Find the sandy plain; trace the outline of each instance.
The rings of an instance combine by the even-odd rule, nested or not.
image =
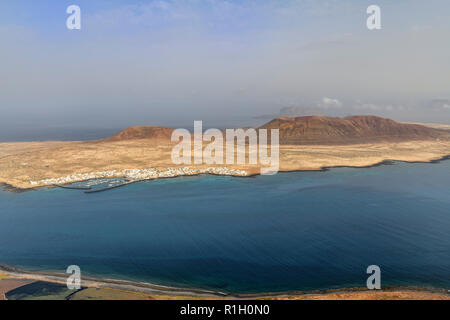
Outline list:
[[[34,142],[0,143],[0,182],[9,186],[11,190],[28,189],[52,184],[43,180],[64,177],[76,174],[86,174],[96,172],[102,172],[115,170],[119,172],[128,169],[145,169],[154,168],[158,170],[165,170],[172,168],[188,167],[192,169],[218,168],[239,169],[245,171],[244,176],[260,174],[261,165],[226,165],[222,164],[174,165],[171,156],[173,145],[169,140],[148,140],[132,140],[113,142],[98,141],[84,142]],[[320,170],[324,168],[344,166],[357,167],[371,166],[388,160],[414,162],[427,162],[440,159],[450,155],[450,139],[384,143],[341,145],[320,145],[316,146],[304,145],[280,145],[279,171]],[[118,172],[117,176],[123,175]]]

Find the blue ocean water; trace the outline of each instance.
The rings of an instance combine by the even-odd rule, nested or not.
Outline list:
[[[250,178],[240,178],[209,176],[179,178],[138,183],[103,193],[86,194],[78,190],[46,189],[18,194],[0,190],[0,263],[28,269],[64,272],[68,265],[80,265],[83,274],[176,286],[201,288],[229,292],[257,292],[319,289],[345,287],[364,287],[367,279],[366,268],[373,264],[381,266],[382,286],[399,285],[433,286],[450,289],[450,160],[435,164],[417,164],[399,163],[363,169],[337,168],[324,172],[296,172]]]

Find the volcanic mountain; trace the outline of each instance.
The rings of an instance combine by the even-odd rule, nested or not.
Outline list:
[[[170,140],[172,133],[174,129],[164,127],[152,126],[134,126],[126,129],[104,140],[110,142],[116,141],[131,140],[151,139],[160,140]]]
[[[289,145],[315,145],[352,144],[382,142],[392,142],[412,140],[435,140],[441,138],[448,138],[450,135],[443,130],[435,129],[416,124],[406,124],[375,116],[353,116],[345,118],[337,118],[321,116],[292,117],[285,117],[277,118],[262,126],[258,129],[279,129],[280,139],[280,144]]]
[[[280,144],[287,145],[329,145],[370,143],[379,142],[396,142],[414,140],[435,140],[441,138],[449,138],[450,134],[444,130],[432,128],[417,124],[411,124],[401,123],[388,119],[372,116],[355,116],[344,118],[337,118],[321,116],[309,116],[305,117],[285,117],[277,118],[256,129],[279,129],[280,139]],[[126,129],[102,141],[110,142],[130,140],[139,140],[146,139],[158,141],[166,141],[170,140],[174,129],[170,128],[153,126],[135,126]]]

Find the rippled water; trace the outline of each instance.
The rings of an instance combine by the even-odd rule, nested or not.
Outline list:
[[[299,172],[249,178],[239,178],[208,176],[172,179],[138,183],[103,193],[86,194],[78,190],[46,189],[18,194],[0,190],[0,263],[36,270],[51,270],[63,272],[68,265],[79,264],[83,273],[96,276],[236,292],[280,291],[343,287],[365,286],[367,265],[378,264],[382,271],[382,285],[414,285],[450,288],[450,160],[436,164],[399,164],[362,169],[340,168],[325,172]]]

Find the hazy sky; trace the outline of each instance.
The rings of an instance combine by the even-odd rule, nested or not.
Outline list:
[[[386,116],[401,120],[450,122],[450,2],[446,0],[335,0],[256,0],[252,1],[190,0],[143,1],[125,0],[1,0],[0,6],[0,135],[11,128],[122,127],[137,124],[180,126],[202,119],[209,126],[251,125],[258,119],[283,114],[321,113],[333,115],[370,114]],[[382,12],[382,30],[370,31],[366,28],[366,8],[372,4],[380,5]],[[66,8],[72,4],[80,5],[82,13],[82,30],[66,29]]]

